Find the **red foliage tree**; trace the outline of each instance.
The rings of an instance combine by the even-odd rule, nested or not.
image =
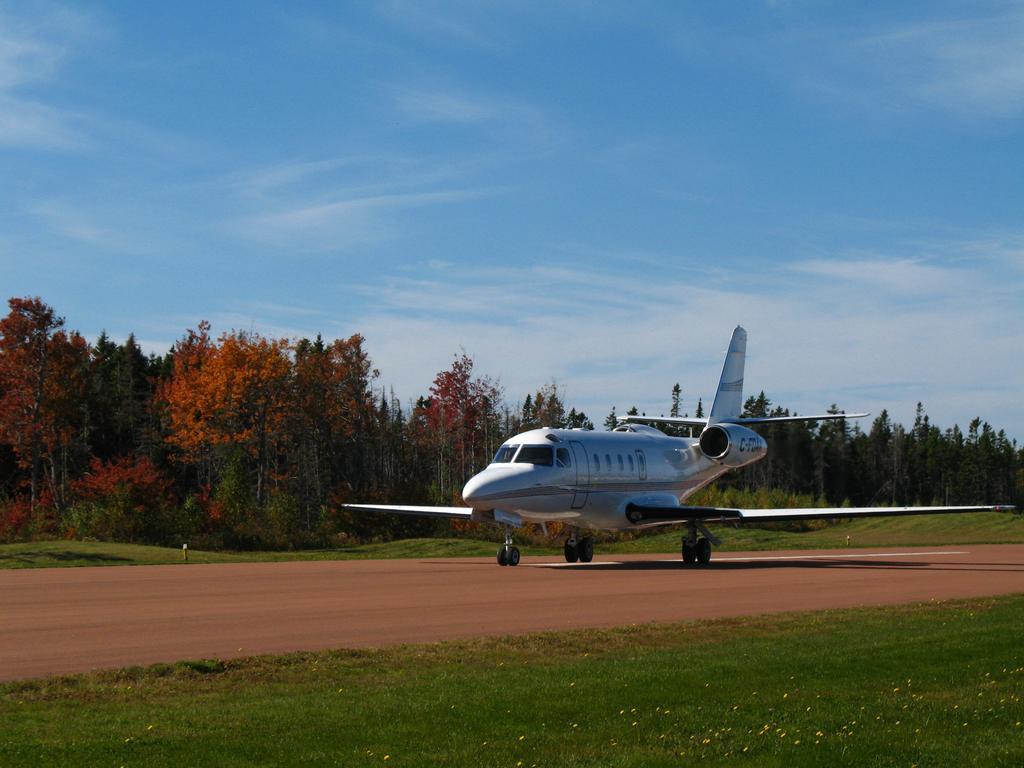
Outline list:
[[[498,435],[497,412],[502,392],[498,384],[488,377],[473,377],[474,361],[464,353],[454,359],[451,369],[438,373],[431,387],[431,396],[425,405],[425,419],[426,433],[434,444],[438,458],[437,488],[442,498],[451,497],[493,452]]]
[[[38,298],[13,298],[9,300],[10,313],[0,320],[0,435],[12,446],[21,468],[29,470],[30,507],[34,509],[40,499],[44,469],[50,493],[58,505],[62,506],[65,499],[72,445],[81,430],[84,417],[82,405],[88,384],[89,346],[79,334],[63,331],[64,320]]]

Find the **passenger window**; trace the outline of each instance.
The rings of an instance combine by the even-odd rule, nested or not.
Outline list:
[[[595,453],[593,457],[594,461],[594,467],[596,472],[599,472],[601,468],[600,463],[600,459],[599,455]]]
[[[517,445],[502,445],[499,449],[494,458],[492,463],[507,463],[512,462],[516,451],[519,446]]]
[[[612,462],[610,454],[606,454],[604,458],[607,466],[608,471],[612,471]]]
[[[552,449],[548,446],[533,446],[523,445],[515,459],[515,463],[528,463],[540,466],[552,466]]]
[[[571,467],[571,460],[569,450],[566,448],[557,448],[556,453],[556,464],[560,467]]]
[[[627,457],[629,466],[629,469],[631,473],[634,471],[634,461],[632,455],[628,455]]]
[[[620,453],[617,457],[619,470],[620,472],[624,472],[624,464],[623,457]]]

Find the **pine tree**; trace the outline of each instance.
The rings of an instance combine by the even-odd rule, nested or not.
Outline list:
[[[671,396],[671,401],[670,416],[674,418],[680,417],[681,413],[681,387],[678,382],[673,385]]]
[[[588,418],[584,412],[572,408],[569,413],[566,420],[566,428],[575,429],[594,430],[594,423]]]
[[[603,425],[607,431],[613,431],[618,424],[618,419],[615,406],[613,406],[611,411],[604,421]]]

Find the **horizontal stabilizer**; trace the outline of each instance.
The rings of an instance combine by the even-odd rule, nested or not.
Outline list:
[[[732,417],[719,419],[717,423],[727,423],[743,425],[789,422],[803,422],[863,418],[871,415],[867,413],[839,413],[837,414],[802,415],[767,417]],[[708,419],[702,418],[680,417],[665,417],[631,416],[618,417],[620,423],[668,424],[680,426],[703,427],[709,423]]]
[[[342,504],[344,508],[356,511],[380,512],[419,516],[465,519],[471,518],[474,510],[468,507],[420,506],[392,505],[356,504]]]
[[[708,418],[674,417],[659,417],[631,416],[618,416],[618,423],[660,424],[668,424],[680,426],[698,427],[702,428],[708,425]]]
[[[863,418],[869,416],[869,413],[839,413],[836,414],[802,415],[767,417],[745,417],[723,420],[727,423],[732,423],[744,425],[768,423],[818,421]]]
[[[989,506],[880,507],[783,508],[779,509],[748,509],[687,506],[670,507],[657,507],[629,504],[626,509],[626,517],[635,525],[641,526],[700,521],[778,522],[811,519],[838,519],[868,517],[1013,511],[1016,507],[1003,505]]]

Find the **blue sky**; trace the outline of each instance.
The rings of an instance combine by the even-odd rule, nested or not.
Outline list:
[[[750,332],[747,386],[804,413],[829,406],[889,411],[908,424],[918,399],[944,427],[979,416],[1024,438],[1024,121],[1024,7],[1019,3],[842,4],[780,1],[761,3],[191,3],[0,3],[0,287],[4,296],[39,294],[87,336],[136,334],[147,350],[161,352],[204,317],[219,331],[241,328],[275,336],[364,334],[383,381],[408,402],[463,349],[516,400],[555,377],[573,403],[600,420],[613,405],[665,413],[672,383],[681,382],[687,408],[713,391],[729,335],[738,322]]]

